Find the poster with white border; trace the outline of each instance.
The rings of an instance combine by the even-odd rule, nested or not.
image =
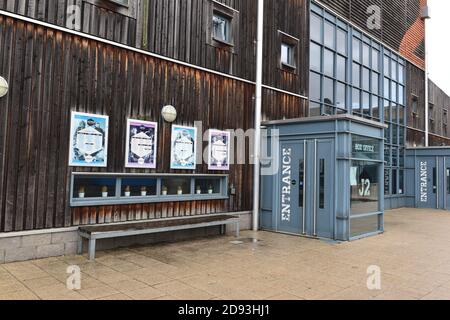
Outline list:
[[[109,118],[108,116],[76,112],[72,112],[71,115],[70,142],[69,166],[76,167],[107,167]]]
[[[211,170],[222,171],[226,171],[230,170],[230,142],[231,136],[230,132],[226,131],[213,130],[209,130],[209,136],[208,169]]]
[[[183,126],[173,125],[172,127],[171,146],[171,169],[178,170],[195,170],[197,162],[197,127],[187,127]]]
[[[125,168],[151,169],[156,169],[157,153],[158,123],[132,119],[128,119],[127,122],[126,147],[126,151]]]

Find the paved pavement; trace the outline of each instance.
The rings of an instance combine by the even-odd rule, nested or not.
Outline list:
[[[450,299],[450,213],[441,211],[402,209],[388,212],[386,219],[386,234],[350,243],[338,244],[265,232],[243,232],[241,244],[235,244],[232,237],[215,237],[179,243],[157,245],[99,252],[96,262],[92,263],[79,256],[63,257],[0,265],[0,299],[147,299],[189,299],[194,300],[217,299],[379,299]],[[76,265],[81,269],[81,290],[67,290],[67,266]],[[367,269],[371,266],[378,266],[381,270],[381,290],[368,290],[367,285]]]

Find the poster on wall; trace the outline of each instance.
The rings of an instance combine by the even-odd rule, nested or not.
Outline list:
[[[82,113],[76,112],[72,112],[71,117],[70,144],[69,166],[94,167],[107,167],[107,157],[108,135],[109,117],[107,116]]]
[[[172,127],[171,152],[171,169],[180,170],[196,170],[196,155],[197,133],[197,128],[193,127],[186,127],[174,125]]]
[[[127,124],[126,149],[126,158],[125,167],[129,168],[156,169],[157,149],[157,123],[152,122],[128,119]]]
[[[209,146],[208,169],[211,170],[218,170],[225,171],[230,169],[230,139],[231,137],[230,132],[214,130],[209,130]]]

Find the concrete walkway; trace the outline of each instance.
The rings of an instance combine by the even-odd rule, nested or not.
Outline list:
[[[177,243],[100,252],[95,263],[89,263],[85,257],[63,257],[0,265],[0,299],[256,299],[450,299],[450,212],[424,210],[402,209],[388,212],[386,219],[387,232],[383,235],[350,243],[336,244],[264,232],[257,233],[243,232],[243,244],[230,243],[234,238],[220,237]],[[81,290],[73,291],[66,289],[67,269],[72,264],[81,268]],[[367,290],[368,266],[378,266],[381,270],[381,290]],[[254,243],[253,238],[261,240]]]

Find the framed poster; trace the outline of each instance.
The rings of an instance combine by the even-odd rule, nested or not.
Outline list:
[[[129,119],[127,121],[126,150],[125,168],[129,168],[156,169],[157,149],[157,140],[158,134],[157,132],[158,124],[153,122],[144,121]]]
[[[196,170],[196,156],[197,134],[197,128],[193,127],[186,127],[174,125],[172,127],[171,152],[171,169],[188,170]]]
[[[71,113],[70,145],[69,166],[94,167],[107,167],[107,157],[108,137],[109,117],[107,116],[90,114],[75,112]]]
[[[230,132],[224,131],[213,130],[209,130],[209,145],[208,168],[210,170],[217,170],[224,171],[230,169],[230,142],[231,136]]]

